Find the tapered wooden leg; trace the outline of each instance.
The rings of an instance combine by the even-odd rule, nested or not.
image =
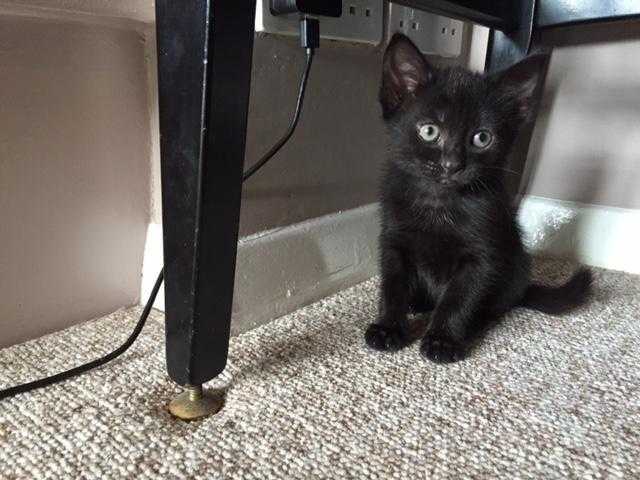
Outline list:
[[[188,1],[156,0],[163,213],[165,274],[166,332],[166,357],[169,376],[176,382],[196,389],[223,371],[227,361],[239,217],[254,30],[255,0],[192,0]]]

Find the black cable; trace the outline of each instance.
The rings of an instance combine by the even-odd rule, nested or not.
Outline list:
[[[126,351],[136,340],[143,328],[145,324],[154,302],[163,280],[164,274],[164,269],[162,269],[156,281],[150,296],[132,333],[127,339],[119,348],[100,358],[66,371],[41,379],[16,386],[0,391],[0,400],[33,390],[52,385],[76,376],[103,365],[114,359]]]
[[[305,92],[310,70],[313,62],[314,50],[310,48],[306,48],[306,66],[301,79],[296,106],[293,118],[289,128],[283,137],[257,162],[246,171],[243,175],[243,181],[246,181],[274,156],[290,138],[293,134],[297,126],[300,116],[303,104]]]
[[[150,295],[132,333],[122,345],[112,352],[98,359],[63,372],[34,381],[8,388],[0,391],[0,400],[58,383],[82,374],[93,369],[104,365],[122,354],[135,342],[145,325],[164,278],[164,267],[160,272]],[[243,183],[261,168],[283,147],[293,134],[298,123],[302,109],[306,87],[314,55],[314,48],[306,48],[306,65],[301,79],[295,112],[289,128],[284,136],[257,162],[244,173],[242,179]]]

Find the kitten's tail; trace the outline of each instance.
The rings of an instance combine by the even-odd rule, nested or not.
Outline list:
[[[519,306],[536,310],[545,313],[553,315],[561,314],[569,311],[585,303],[591,292],[593,278],[590,270],[586,268],[581,268],[563,285],[555,287],[536,284],[532,284],[527,288],[523,299]]]

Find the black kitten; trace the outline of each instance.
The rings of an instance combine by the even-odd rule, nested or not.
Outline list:
[[[512,206],[504,186],[505,160],[520,127],[533,117],[533,95],[546,59],[543,55],[531,56],[505,71],[495,75],[479,75],[460,68],[434,69],[406,36],[395,35],[385,52],[380,100],[390,135],[390,149],[381,186],[382,228],[380,238],[381,294],[378,321],[367,329],[366,340],[371,347],[381,350],[398,350],[411,342],[407,313],[431,311],[431,320],[421,346],[422,355],[436,362],[450,362],[462,359],[487,326],[514,307],[523,306],[549,313],[562,313],[582,303],[589,292],[591,273],[583,268],[565,284],[555,288],[530,284],[530,258],[524,249]]]

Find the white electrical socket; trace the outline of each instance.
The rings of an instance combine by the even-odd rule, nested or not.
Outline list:
[[[338,18],[320,17],[320,30],[321,38],[371,44],[376,45],[382,41],[383,29],[383,0],[344,0],[342,16]],[[256,8],[255,27],[256,32],[286,35],[298,35],[300,15],[295,14],[275,16],[270,13],[269,0],[257,0]]]
[[[408,36],[424,54],[434,54],[446,57],[458,57],[461,52],[464,23],[450,18],[395,4],[389,2],[389,20],[387,26],[389,39],[395,32],[400,32]]]

